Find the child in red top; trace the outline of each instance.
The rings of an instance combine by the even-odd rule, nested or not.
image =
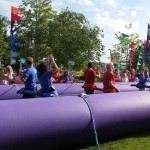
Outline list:
[[[114,67],[113,63],[108,63],[106,66],[107,71],[104,73],[103,82],[103,87],[104,85],[103,90],[103,92],[106,93],[119,92],[119,90],[116,86],[115,88],[115,80],[113,72],[114,68]]]
[[[22,80],[23,70],[19,69],[19,75],[15,77],[15,83],[18,84],[24,84],[24,81]]]
[[[121,81],[120,76],[119,72],[118,74],[118,69],[115,69],[114,73],[114,77],[116,82],[120,82]]]
[[[97,72],[93,70],[93,66],[91,62],[88,63],[88,67],[84,72],[84,79],[85,83],[84,86],[83,86],[86,93],[87,94],[93,94],[94,92],[94,91],[93,87],[97,87],[94,85],[95,79],[95,77],[100,78],[99,70],[97,67],[98,70],[97,71],[99,72],[95,73]]]
[[[61,75],[57,69],[54,73],[53,71],[53,75],[54,81],[53,83],[60,83],[61,77]]]

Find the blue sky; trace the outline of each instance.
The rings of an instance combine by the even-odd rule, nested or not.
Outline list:
[[[147,33],[147,26],[149,22],[150,24],[150,7],[149,5],[150,1],[148,0],[52,0],[52,2],[53,8],[59,12],[64,8],[68,7],[70,9],[69,10],[81,13],[83,13],[86,18],[87,18],[91,25],[96,25],[100,27],[104,32],[104,36],[103,43],[105,46],[105,51],[106,55],[102,57],[101,61],[109,61],[107,57],[109,57],[109,50],[107,50],[113,47],[111,46],[117,43],[117,41],[115,37],[115,33],[122,32],[126,33],[127,34],[133,33],[137,33],[139,34],[141,39],[146,39]],[[11,5],[17,7],[22,3],[22,0],[0,0],[0,14],[7,16],[10,20],[10,9]],[[126,29],[125,26],[126,25],[130,24],[130,22],[133,26],[133,28],[129,30]]]

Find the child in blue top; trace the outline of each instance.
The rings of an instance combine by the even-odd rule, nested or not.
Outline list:
[[[52,84],[52,80],[53,80],[52,76],[52,72],[49,67],[50,65],[50,62],[49,64],[49,65],[48,65],[44,63],[40,63],[37,68],[38,79],[42,88],[40,91],[40,95],[44,97],[58,96],[58,94],[53,85]],[[51,54],[49,58],[51,63],[53,63],[54,67],[54,70],[58,70],[58,67],[56,63],[53,55]]]
[[[73,83],[73,82],[70,76],[69,71],[65,71],[63,76],[61,77],[61,81],[59,82],[64,83]]]
[[[145,88],[150,88],[149,84],[148,86],[147,83],[149,79],[149,74],[145,68],[146,68],[145,66],[143,69],[142,67],[142,72],[137,74],[136,77],[138,78],[139,82],[136,84],[131,84],[131,86],[135,86],[140,89],[144,89],[145,91]]]
[[[34,94],[30,94],[36,91],[37,89],[36,85],[37,77],[37,71],[33,66],[33,58],[31,57],[27,57],[26,60],[26,64],[25,62],[26,69],[23,73],[23,74],[22,78],[25,83],[25,86],[24,91],[28,91],[27,93],[23,93],[23,98],[34,98],[35,96]]]

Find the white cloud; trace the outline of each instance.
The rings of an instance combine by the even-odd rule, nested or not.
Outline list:
[[[105,58],[109,56],[109,52],[108,49],[113,48],[113,45],[119,42],[117,40],[115,37],[115,33],[118,33],[119,31],[126,34],[138,33],[139,29],[139,23],[141,22],[137,21],[132,23],[132,27],[131,29],[127,29],[126,30],[125,25],[129,25],[127,24],[131,23],[121,18],[114,19],[104,16],[102,15],[104,14],[98,13],[100,14],[96,14],[95,19],[96,23],[100,28],[104,30],[104,36],[103,43],[105,46],[105,50],[106,54],[102,60],[106,62],[108,59]],[[144,35],[141,35],[141,36],[143,40]]]
[[[116,33],[119,32],[117,31],[123,32],[127,34],[138,32],[139,26],[139,21],[137,21],[132,23],[132,27],[131,29],[127,29],[126,30],[125,25],[127,25],[131,23],[120,18],[114,19],[107,17],[100,15],[102,14],[97,14],[95,17],[95,21],[98,26],[101,26],[99,27],[103,29],[105,28],[109,28],[113,30],[115,34]]]
[[[52,6],[57,7],[62,7],[63,6],[63,2],[59,1],[53,1],[52,4]]]
[[[4,15],[4,16],[8,17],[9,21],[11,18],[11,6],[18,7],[20,7],[18,6],[22,4],[21,0],[18,0],[17,2],[13,0],[12,2],[12,0],[8,1],[4,0],[0,0],[0,14]]]
[[[109,15],[109,11],[104,11],[103,14],[103,16],[108,17]]]
[[[68,0],[72,3],[74,3],[78,0]]]
[[[60,12],[60,9],[58,9],[63,7],[63,2],[59,1],[54,1],[52,2],[52,6],[56,11]]]
[[[136,17],[137,15],[137,11],[131,11],[131,15],[132,17]]]
[[[132,24],[132,28],[130,29],[125,28],[126,25],[130,24],[130,23],[122,19],[116,19],[118,20],[114,20],[114,22],[115,26],[113,26],[114,30],[115,33],[119,31],[127,34],[136,33],[138,32],[139,26],[139,21],[133,22]]]
[[[110,6],[115,7],[117,6],[117,0],[107,0],[107,2]]]
[[[118,10],[118,15],[121,16],[125,16],[126,14],[124,11]]]
[[[68,0],[72,3],[76,3],[83,6],[94,6],[94,2],[93,4],[92,0]]]
[[[7,2],[3,0],[1,1],[0,2],[0,13],[1,13],[7,17],[8,17],[9,21],[10,20],[11,8],[11,3],[9,2]],[[5,7],[4,8],[4,6],[5,6]]]
[[[146,13],[147,18],[149,21],[150,18],[150,11]]]
[[[6,2],[5,0],[1,0],[0,3],[0,7],[3,8],[4,6],[9,7],[11,6],[10,2]]]
[[[0,8],[1,10],[5,9],[6,11],[10,9],[11,9],[11,3],[9,2],[4,1],[0,1]],[[5,6],[5,7],[4,8],[4,6]],[[6,8],[7,8],[7,9],[6,10]]]
[[[89,11],[93,13],[94,12],[95,13],[99,13],[100,11],[101,10],[95,7],[85,7],[84,10]]]
[[[150,11],[146,13],[148,14],[146,15],[150,16]]]

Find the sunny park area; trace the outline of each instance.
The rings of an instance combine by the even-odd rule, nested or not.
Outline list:
[[[39,64],[40,61],[47,58],[48,54],[53,53],[57,62],[57,63],[61,70],[67,69],[76,71],[78,72],[85,69],[88,62],[91,61],[101,67],[101,73],[105,72],[104,71],[105,62],[101,62],[101,58],[105,53],[105,46],[102,41],[105,36],[102,28],[101,30],[98,26],[90,25],[90,23],[84,15],[84,14],[74,12],[69,10],[68,8],[64,9],[59,13],[52,8],[51,2],[47,1],[41,2],[35,0],[31,2],[27,1],[23,1],[22,5],[18,9],[14,6],[11,7],[11,20],[10,22],[6,16],[0,16],[1,30],[2,30],[0,34],[1,38],[1,46],[0,50],[1,54],[0,59],[0,68],[3,68],[3,66],[12,65],[17,74],[19,69],[25,62],[25,58],[29,56],[33,57],[35,61],[35,65]],[[116,38],[118,41],[118,43],[114,45],[112,49],[109,49],[110,53],[109,60],[115,64],[115,68],[119,69],[119,72],[125,70],[131,70],[132,67],[136,70],[141,70],[141,68],[145,66],[149,68],[149,42],[146,42],[150,40],[149,31],[149,24],[148,29],[147,36],[147,40],[140,39],[138,34],[134,33],[130,34],[123,33],[119,31],[116,34]],[[130,24],[125,26],[126,29],[131,29],[133,24]]]
[[[98,26],[90,24],[89,20],[83,14],[72,11],[68,8],[62,9],[59,13],[53,9],[51,0],[23,0],[21,5],[19,7],[11,6],[11,21],[6,16],[0,15],[0,70],[1,68],[0,79],[2,79],[2,74],[8,69],[13,70],[14,82],[5,82],[1,81],[0,84],[7,85],[15,83],[19,84],[16,78],[24,68],[25,68],[26,58],[30,56],[34,59],[34,66],[37,67],[42,62],[48,62],[49,54],[54,54],[61,76],[66,70],[70,73],[72,82],[77,83],[84,83],[84,74],[83,72],[87,67],[89,61],[100,68],[101,77],[95,81],[98,82],[102,82],[104,71],[105,73],[106,62],[101,61],[101,57],[105,55],[106,50],[102,40],[105,38],[104,30]],[[148,24],[147,31],[147,40],[140,39],[140,36],[136,33],[129,34],[119,31],[115,33],[115,37],[118,43],[113,45],[113,48],[108,50],[110,51],[109,62],[113,62],[115,69],[114,74],[119,75],[116,80],[118,82],[136,82],[136,76],[132,77],[133,71],[134,69],[134,74],[139,73],[143,68],[147,68],[146,73],[149,74],[150,64],[150,24]],[[101,143],[100,139],[95,144],[96,146],[86,148],[83,150],[92,150],[96,149],[107,150],[135,150],[133,149],[142,150],[146,150],[150,149],[149,140],[150,132],[142,133],[131,135],[110,141]],[[128,24],[124,27],[128,30],[133,28],[132,24]],[[149,75],[147,81],[150,82]]]

